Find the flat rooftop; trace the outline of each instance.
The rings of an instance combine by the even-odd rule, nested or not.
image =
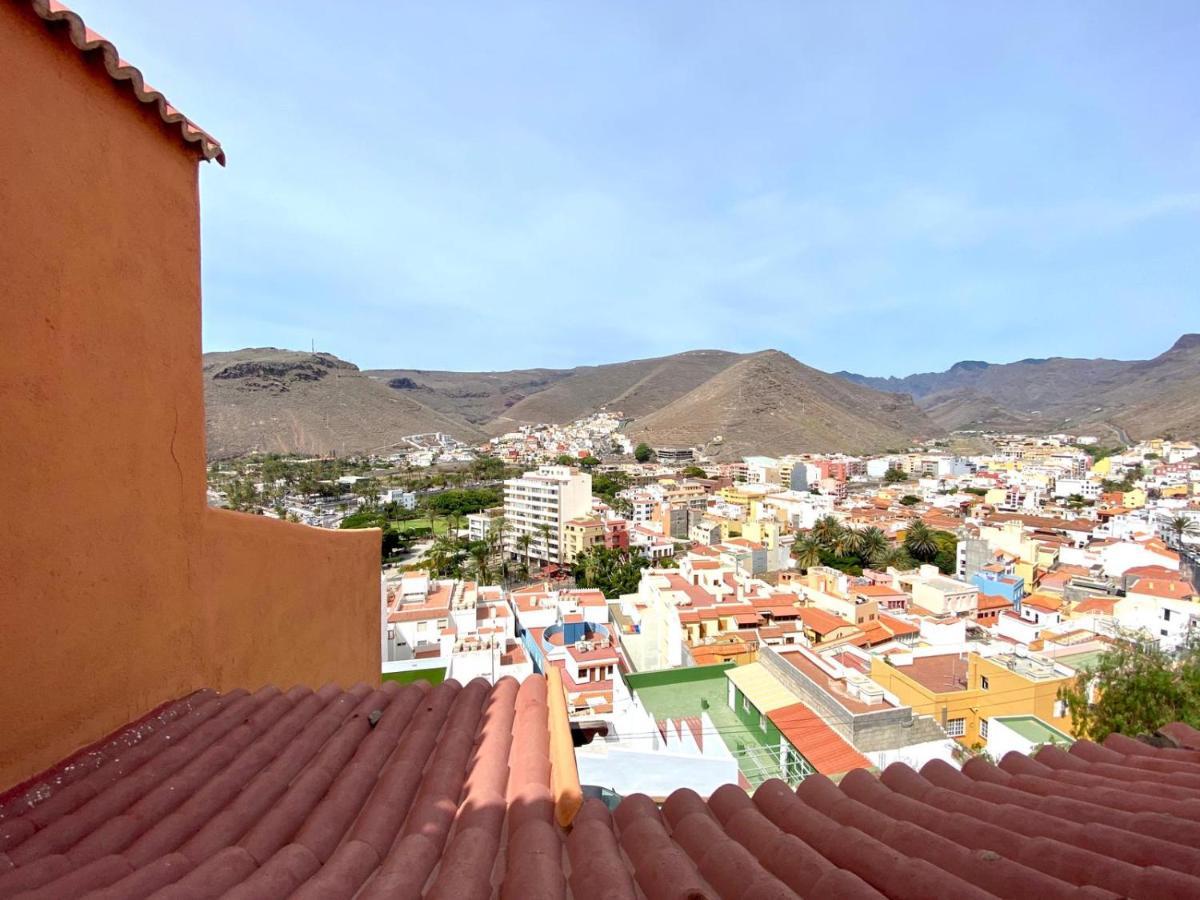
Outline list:
[[[935,693],[946,693],[967,690],[967,681],[968,663],[966,658],[955,653],[950,653],[933,656],[914,657],[910,665],[895,666],[898,671],[906,674],[920,685]]]

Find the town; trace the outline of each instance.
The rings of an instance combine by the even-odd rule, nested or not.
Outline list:
[[[0,897],[24,900],[655,900],[1200,898],[1200,406],[1200,336],[1195,327],[1195,10],[1078,4],[945,8],[930,5],[522,4],[518,9],[377,3],[365,19],[336,4],[150,4],[16,0],[0,4],[0,176],[1,492],[8,506],[0,552]]]
[[[244,509],[318,525],[383,528],[382,676],[386,681],[498,679],[561,671],[573,723],[598,737],[576,751],[582,779],[621,794],[665,795],[683,786],[705,793],[734,781],[753,788],[774,777],[794,785],[813,772],[836,777],[855,767],[950,762],[1070,742],[1076,728],[1065,696],[1114,645],[1149,642],[1169,655],[1189,645],[1200,616],[1195,580],[1200,535],[1200,448],[1188,441],[1154,440],[1113,448],[1088,435],[967,434],[882,456],[799,454],[712,464],[691,448],[634,446],[621,432],[621,414],[603,411],[570,424],[529,426],[470,448],[437,434],[385,458],[336,460],[249,459],[212,466],[210,502],[229,503],[232,492]]]

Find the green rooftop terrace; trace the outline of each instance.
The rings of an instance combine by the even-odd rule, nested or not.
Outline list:
[[[630,686],[651,714],[658,720],[708,714],[723,741],[736,759],[740,771],[753,788],[770,778],[783,777],[779,756],[779,731],[767,720],[765,731],[757,725],[757,714],[752,722],[736,713],[728,704],[729,682],[724,672],[732,666],[722,665],[692,667],[633,675],[628,678]]]

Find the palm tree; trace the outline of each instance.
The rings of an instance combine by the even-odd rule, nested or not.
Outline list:
[[[842,530],[840,522],[833,515],[826,515],[816,520],[810,532],[812,538],[816,540],[822,549],[832,550]]]
[[[1200,532],[1200,527],[1193,518],[1185,515],[1179,515],[1172,518],[1168,521],[1167,526],[1174,535],[1176,547],[1182,547],[1183,543],[1185,537],[1195,535]]]
[[[490,580],[492,552],[488,542],[475,542],[471,547],[470,553],[476,577],[480,584],[487,584]]]
[[[888,552],[891,546],[884,532],[879,527],[871,526],[859,532],[858,556],[874,565],[878,559]]]
[[[922,520],[915,520],[907,529],[904,541],[904,547],[913,558],[919,561],[927,562],[933,559],[937,554],[939,549],[932,530]]]
[[[792,552],[798,567],[806,570],[821,564],[821,547],[818,541],[810,534],[795,543]]]
[[[521,550],[524,556],[524,571],[528,574],[530,563],[530,546],[532,542],[532,535],[526,532],[519,535],[516,539],[515,543]]]
[[[545,523],[541,523],[537,527],[541,537],[545,560],[547,564],[551,562],[550,539],[551,527]]]
[[[835,549],[839,556],[853,555],[861,557],[864,537],[864,532],[856,528],[849,527],[841,530],[835,542]]]
[[[914,561],[904,547],[892,547],[881,553],[873,563],[878,568],[894,568],[901,571],[905,571],[914,568]]]

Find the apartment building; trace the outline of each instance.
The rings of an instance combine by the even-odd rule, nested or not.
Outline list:
[[[524,559],[526,555],[524,536],[528,536],[528,558],[548,563],[566,563],[564,532],[565,525],[569,520],[588,515],[591,510],[591,476],[568,466],[545,465],[505,482],[504,516],[506,525],[504,550],[510,557]]]
[[[988,657],[972,652],[935,652],[893,653],[885,657],[871,657],[870,679],[919,714],[933,716],[950,737],[969,747],[977,744],[988,749],[989,722],[993,717],[1032,714],[1053,727],[1070,733],[1071,721],[1064,702],[1058,700],[1058,689],[1073,681],[1075,670],[1054,661],[1016,650]]]
[[[467,516],[468,538],[471,542],[485,541],[493,531],[502,526],[504,511],[503,507],[492,507]]]

